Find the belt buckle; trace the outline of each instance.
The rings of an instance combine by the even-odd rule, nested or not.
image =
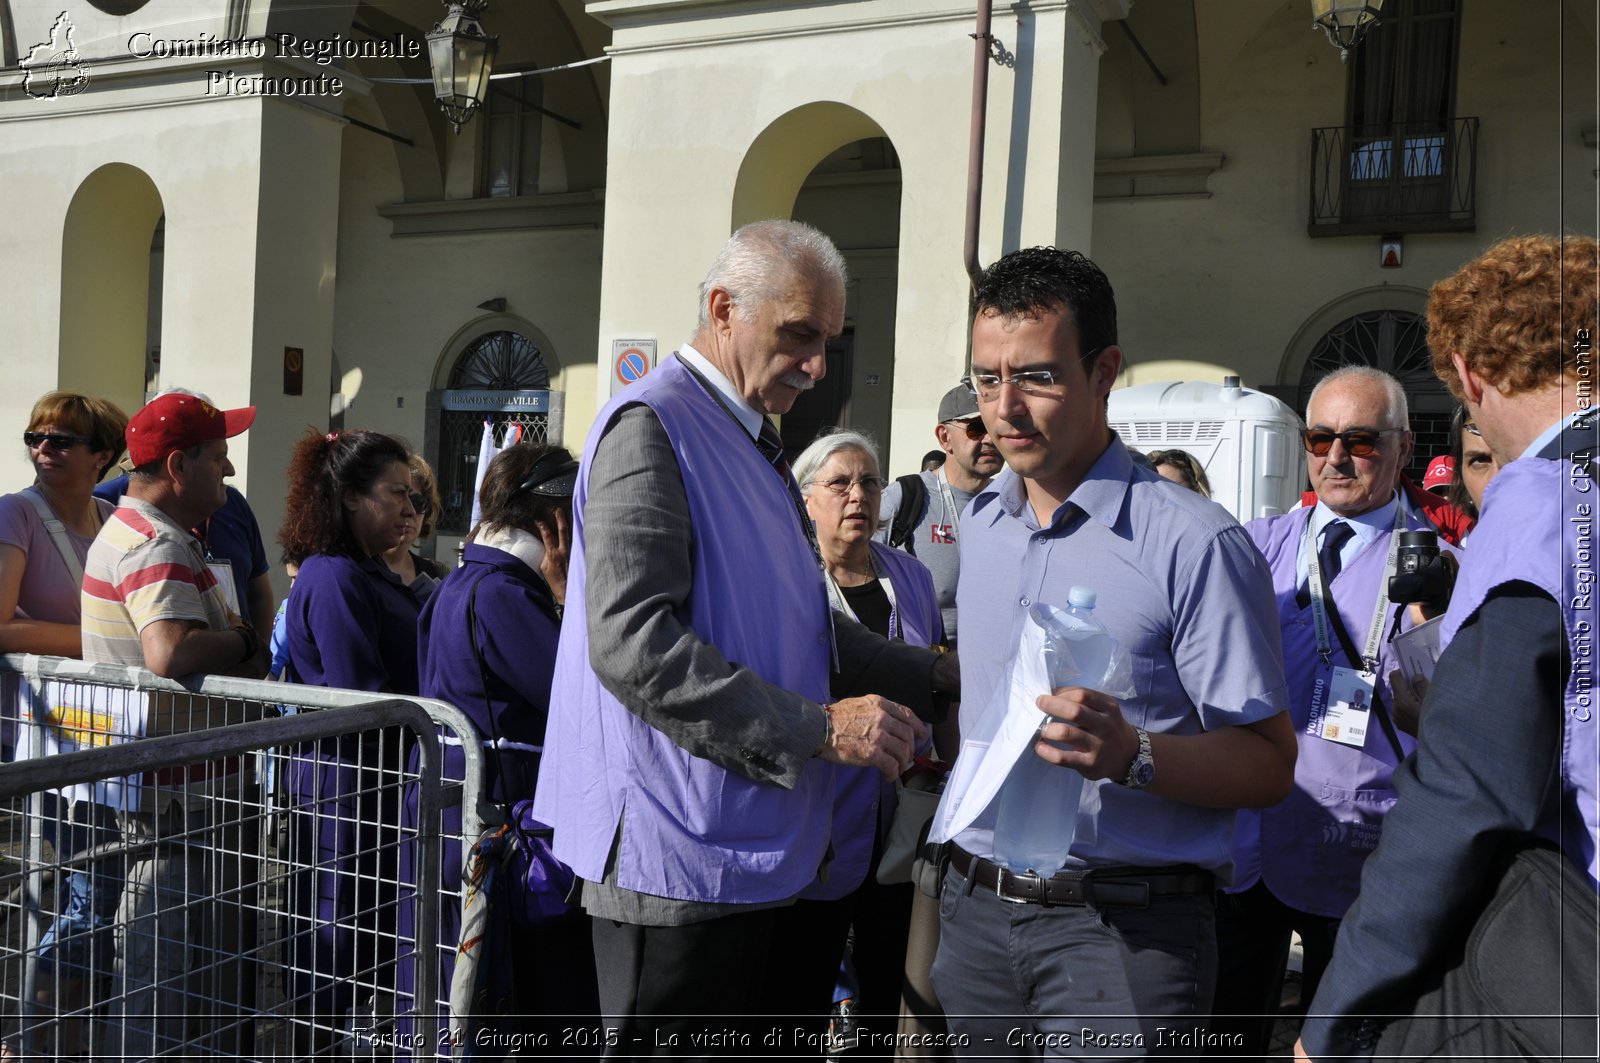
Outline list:
[[[996,873],[995,892],[997,898],[1007,903],[1019,905],[1032,903],[1027,897],[1009,896],[1004,891],[1004,885],[1008,875],[1014,880],[1031,878],[1040,883],[1040,899],[1045,897],[1045,889],[1043,877],[1031,871],[1020,874],[1014,872],[1004,865],[995,862]]]

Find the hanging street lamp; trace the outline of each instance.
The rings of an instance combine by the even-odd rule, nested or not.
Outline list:
[[[1332,45],[1340,48],[1342,63],[1347,62],[1349,53],[1360,41],[1370,26],[1377,21],[1384,0],[1312,0],[1314,27],[1322,27]]]
[[[487,94],[498,39],[485,33],[479,21],[479,15],[487,6],[487,0],[445,0],[448,7],[446,15],[426,36],[435,97],[457,134],[483,103]]]

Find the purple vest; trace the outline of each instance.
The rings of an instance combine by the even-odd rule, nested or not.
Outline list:
[[[1290,713],[1298,743],[1294,790],[1280,803],[1268,809],[1240,811],[1237,819],[1234,846],[1237,892],[1262,879],[1276,897],[1292,908],[1331,918],[1341,918],[1357,894],[1362,866],[1378,841],[1382,819],[1395,802],[1392,774],[1400,762],[1374,711],[1362,749],[1306,735],[1313,683],[1320,667],[1312,609],[1297,600],[1297,568],[1300,549],[1313,509],[1309,508],[1251,522],[1245,527],[1271,567],[1282,637]],[[1387,529],[1348,563],[1330,585],[1337,611],[1358,652],[1363,648],[1384,577],[1391,535]],[[1396,665],[1388,635],[1397,606],[1390,605],[1380,646],[1377,691],[1387,708],[1392,705],[1387,675]],[[1350,662],[1330,629],[1333,665],[1359,667]],[[1407,528],[1431,530],[1432,526],[1415,512],[1408,512]],[[1401,748],[1408,756],[1415,747],[1411,737],[1400,733]]]
[[[813,883],[800,895],[806,899],[829,900],[844,897],[860,886],[869,868],[881,810],[892,809],[894,788],[877,769],[835,766],[836,782],[833,823],[834,857],[826,869],[826,877]],[[895,592],[895,615],[905,642],[917,646],[933,646],[942,631],[942,617],[930,571],[916,558],[876,541],[869,544],[874,558],[881,563]]]
[[[1569,462],[1524,457],[1505,466],[1489,486],[1482,519],[1473,532],[1441,632],[1441,643],[1447,644],[1497,587],[1517,580],[1535,585],[1562,605],[1572,666],[1564,696],[1561,796],[1558,809],[1547,814],[1537,833],[1560,846],[1600,892],[1600,868],[1596,840],[1600,830],[1600,789],[1596,778],[1600,765],[1600,730],[1595,717],[1595,518],[1600,506],[1600,489]]]
[[[789,492],[740,425],[674,357],[612,399],[602,410],[587,441],[574,499],[574,532],[567,597],[534,814],[554,828],[556,852],[581,878],[600,882],[619,821],[625,821],[615,880],[624,889],[680,900],[756,903],[792,898],[815,878],[828,850],[833,787],[832,765],[812,759],[792,790],[757,783],[692,755],[637,717],[602,686],[589,664],[586,613],[585,509],[591,454],[621,408],[642,403],[654,411],[669,436],[683,476],[693,532],[693,589],[678,618],[735,665],[811,700],[828,701],[830,672],[829,624],[824,584]]]

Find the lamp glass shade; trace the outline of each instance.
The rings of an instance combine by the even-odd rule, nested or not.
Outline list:
[[[1311,0],[1315,26],[1322,28],[1329,38],[1330,42],[1341,49],[1341,59],[1347,58],[1349,48],[1355,47],[1372,23],[1378,19],[1384,0]]]
[[[436,100],[458,132],[486,98],[497,43],[496,39],[485,35],[475,17],[460,4],[452,4],[447,15],[426,38],[428,44],[430,68]]]

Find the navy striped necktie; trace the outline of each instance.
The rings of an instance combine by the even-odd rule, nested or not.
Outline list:
[[[1321,552],[1322,566],[1326,575],[1326,579],[1330,584],[1342,570],[1342,547],[1354,534],[1353,528],[1344,520],[1335,520],[1323,528],[1323,544]]]

